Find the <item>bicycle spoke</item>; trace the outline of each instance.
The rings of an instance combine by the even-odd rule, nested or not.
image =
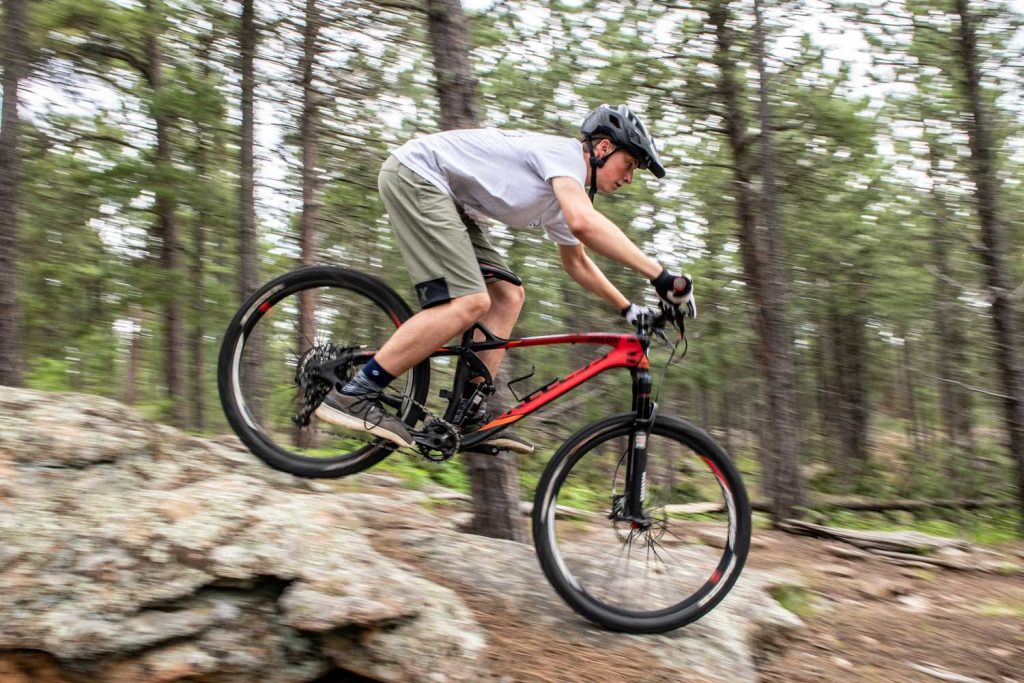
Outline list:
[[[668,512],[668,506],[705,503],[724,504],[724,492],[714,472],[697,452],[652,432],[647,447],[648,465],[644,476],[648,499],[644,505],[647,521],[642,528],[622,528],[630,523],[619,522],[608,530],[619,540],[617,549],[605,543],[570,542],[562,545],[560,527],[569,529],[570,523],[555,519],[556,538],[563,565],[584,589],[602,603],[635,614],[663,613],[684,604],[691,605],[690,596],[700,592],[717,567],[722,552],[694,542],[690,530],[693,523],[710,519],[706,514],[686,515],[679,519]],[[624,474],[630,450],[617,439],[629,439],[626,429],[578,456],[578,461],[568,470],[561,487],[575,491],[593,488],[602,479],[610,484],[612,503],[608,515],[625,514],[627,484]],[[723,520],[728,527],[732,522],[727,514]]]
[[[261,308],[249,321],[242,337],[240,326],[233,327],[224,347],[232,350],[232,369],[224,374],[231,387],[227,394],[245,418],[234,428],[256,433],[245,444],[271,464],[295,462],[296,467],[307,472],[324,472],[336,477],[345,470],[336,464],[349,458],[358,463],[368,462],[364,455],[371,453],[374,463],[386,454],[372,434],[338,428],[309,414],[310,424],[297,428],[293,419],[307,414],[319,392],[326,388],[315,374],[308,374],[301,385],[295,380],[301,362],[311,369],[337,358],[337,350],[351,345],[377,349],[390,336],[401,316],[382,302],[388,297],[377,287],[335,271],[326,276],[308,270],[282,276],[283,289],[269,309]],[[396,393],[412,391],[417,373],[426,383],[429,371],[418,367],[393,386]],[[400,416],[409,415],[416,408],[402,396],[391,408]],[[426,397],[417,390],[417,401]]]
[[[628,542],[628,547],[627,556],[625,562],[625,566],[628,573],[632,558],[632,553],[633,541],[635,537],[635,530],[631,530]],[[620,582],[620,584],[623,588],[624,598],[627,599],[623,601],[628,603],[628,589],[630,582],[628,580]]]
[[[650,538],[648,538],[647,549],[644,568],[644,596],[649,595],[650,581],[650,567],[651,547]]]
[[[687,543],[687,539],[680,536],[666,526],[663,531],[668,534],[679,540],[680,543],[685,544]]]

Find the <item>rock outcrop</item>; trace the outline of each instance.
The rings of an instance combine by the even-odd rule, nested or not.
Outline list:
[[[56,395],[4,388],[0,406],[0,681],[242,681],[305,682],[347,671],[376,681],[526,681],[501,650],[516,639],[496,631],[494,615],[504,609],[522,632],[581,652],[636,651],[648,659],[634,662],[637,672],[664,672],[643,679],[755,681],[757,648],[782,641],[800,623],[762,590],[773,579],[748,570],[727,600],[700,623],[665,636],[625,637],[590,626],[560,602],[545,581],[528,546],[461,534],[430,513],[426,493],[378,485],[382,478],[364,474],[338,483],[309,482],[269,470],[232,439],[203,440],[148,422],[122,404],[90,396]],[[573,680],[571,656],[566,655],[564,680]]]

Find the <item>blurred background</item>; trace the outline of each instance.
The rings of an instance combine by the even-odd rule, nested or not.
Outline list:
[[[1024,494],[1024,373],[1018,336],[1024,326],[1024,3],[981,0],[834,2],[671,1],[593,2],[450,0],[227,2],[148,0],[3,0],[3,118],[0,133],[0,384],[115,397],[157,420],[200,435],[228,432],[217,398],[216,362],[221,334],[243,298],[265,281],[304,263],[342,264],[373,272],[415,302],[376,190],[376,173],[390,150],[410,137],[452,127],[498,126],[577,137],[583,115],[602,102],[630,104],[657,138],[668,174],[660,183],[647,174],[596,204],[651,256],[695,276],[702,318],[691,325],[686,359],[667,370],[659,400],[662,412],[689,417],[731,450],[764,514],[776,520],[830,501],[928,501],[923,510],[864,514],[829,508],[828,519],[851,525],[901,524],[999,541],[1016,533]],[[627,331],[622,319],[560,272],[556,248],[539,231],[497,228],[492,236],[528,289],[517,336],[573,331]],[[549,452],[586,422],[630,406],[626,373],[609,373],[526,421],[539,452],[519,463],[524,497],[530,493]],[[530,391],[594,357],[591,349],[513,351],[507,362],[510,377],[537,371],[521,388]],[[442,467],[395,457],[380,467],[467,490],[467,474],[459,459]],[[651,300],[647,282],[600,258],[607,275],[634,301]],[[657,379],[670,354],[659,348],[652,358]]]

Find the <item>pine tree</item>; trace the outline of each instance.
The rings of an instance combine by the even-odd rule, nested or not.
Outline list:
[[[5,0],[3,8],[3,43],[0,47],[0,67],[2,71],[3,103],[0,124],[0,385],[21,386],[23,382],[22,366],[21,319],[18,302],[18,219],[21,189],[19,98],[19,85],[27,66],[26,34],[27,30],[26,0]]]

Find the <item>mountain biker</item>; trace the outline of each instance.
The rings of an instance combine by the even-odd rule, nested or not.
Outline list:
[[[366,431],[406,448],[414,444],[406,424],[383,410],[378,398],[388,383],[428,357],[441,345],[480,321],[498,337],[508,338],[522,309],[525,293],[487,237],[486,226],[491,218],[514,228],[542,226],[551,240],[557,243],[564,270],[579,284],[616,308],[631,323],[652,312],[629,301],[606,277],[585,252],[585,246],[647,277],[663,301],[678,307],[692,299],[692,279],[672,274],[634,245],[616,225],[593,207],[595,192],[610,193],[631,182],[635,168],[650,170],[659,180],[666,174],[648,129],[626,105],[602,105],[592,111],[581,124],[581,139],[498,129],[451,130],[414,139],[395,149],[379,171],[379,190],[423,310],[403,323],[370,361],[345,386],[336,386],[315,412],[323,420],[353,430]],[[522,453],[533,452],[533,445],[506,429],[483,444]],[[478,353],[492,376],[496,375],[504,349]],[[482,403],[464,427],[470,432],[490,420]],[[485,283],[481,266],[512,276]]]

